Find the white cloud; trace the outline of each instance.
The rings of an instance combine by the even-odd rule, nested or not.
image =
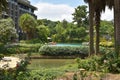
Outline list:
[[[74,8],[68,5],[64,4],[57,4],[43,3],[40,2],[35,5],[38,9],[38,11],[35,11],[35,13],[38,17],[38,19],[46,19],[44,18],[49,19],[55,21],[60,20],[60,21],[64,19],[66,19],[68,21],[72,21],[72,15],[70,15],[74,12]]]
[[[72,21],[73,16],[70,14],[74,13],[74,7],[72,7],[66,4],[56,4],[46,3],[40,2],[34,5],[35,6],[39,9],[36,11],[35,12],[36,16],[37,14],[38,19],[47,19],[51,20],[56,21],[60,20],[61,22],[64,18],[65,19],[70,22]],[[107,8],[109,7],[106,7],[106,11],[102,13],[101,19],[104,20],[112,20],[113,18],[113,9],[112,11]]]
[[[113,18],[113,14],[114,16],[113,12],[113,8],[112,10],[108,9],[108,7],[106,7],[106,9],[105,14],[103,11],[101,18],[103,20],[112,20]]]

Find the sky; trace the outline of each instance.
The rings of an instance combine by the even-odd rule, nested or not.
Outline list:
[[[65,19],[66,20],[70,22],[71,22],[73,17],[72,14],[73,12],[74,14],[74,10],[77,6],[82,5],[88,5],[84,3],[84,0],[28,0],[32,3],[31,4],[38,8],[37,12],[36,10],[35,13],[37,15],[38,19],[46,19],[54,21],[59,21],[57,20],[61,21]],[[112,20],[113,18],[113,10],[111,11],[107,8],[106,7],[106,12],[104,13],[102,13],[101,19],[104,20]]]

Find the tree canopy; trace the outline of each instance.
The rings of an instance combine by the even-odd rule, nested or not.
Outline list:
[[[12,41],[12,39],[16,39],[18,37],[15,27],[14,23],[11,18],[7,18],[9,19],[0,19],[0,42],[5,43]]]
[[[36,28],[37,23],[34,17],[29,14],[26,13],[26,14],[21,15],[19,20],[19,24],[24,33],[28,34],[27,35],[27,39],[32,39],[34,36],[35,26]],[[31,35],[31,33],[32,33],[32,34]]]
[[[79,7],[75,8],[75,12],[71,15],[73,15],[73,22],[76,22],[78,27],[84,26],[86,23],[85,23],[87,19],[87,6],[83,5],[81,6],[77,6]]]

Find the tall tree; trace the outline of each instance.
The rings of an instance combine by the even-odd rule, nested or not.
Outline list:
[[[35,28],[37,24],[37,23],[34,17],[29,14],[26,13],[26,14],[21,15],[19,20],[19,24],[24,33],[26,33],[27,37],[28,40],[33,38],[34,36]]]
[[[100,27],[100,16],[101,16],[101,12],[105,10],[105,6],[106,6],[106,1],[101,1],[101,0],[85,0],[85,2],[88,2],[89,3],[89,5],[93,5],[93,7],[92,7],[95,10],[92,12],[92,10],[89,8],[89,11],[91,11],[91,13],[93,13],[93,15],[96,15],[92,17],[95,17],[95,21],[96,21],[96,28],[95,29],[96,29],[96,46],[95,47],[96,49],[95,49],[95,53],[97,54],[97,53],[99,53],[99,27]],[[99,4],[99,5],[98,4]],[[89,6],[90,7],[90,6]],[[91,24],[91,23],[90,24]]]
[[[96,33],[96,43],[95,41],[96,45],[95,50],[95,54],[98,54],[99,52],[99,46],[100,38],[98,37],[100,37],[99,33],[100,23],[100,13],[99,8],[97,11],[96,9],[95,17],[96,27],[95,25]]]
[[[93,23],[94,19],[93,21],[94,14],[94,10],[93,7],[94,7],[92,3],[92,0],[89,4],[89,26],[90,24],[89,31],[90,38],[89,43],[89,56],[92,54],[94,54],[94,32]]]
[[[120,12],[120,0],[114,0],[114,23],[115,25],[114,24],[115,28],[116,33],[115,31],[116,35],[115,33],[115,38],[116,42],[115,40],[116,46],[115,44],[116,52],[117,56],[119,56],[120,48],[120,16],[119,18]]]
[[[80,27],[84,25],[84,21],[86,20],[87,16],[87,6],[83,5],[81,6],[77,6],[79,7],[75,8],[75,12],[71,15],[73,15],[73,19],[74,21],[72,22],[76,22],[78,27]]]
[[[89,56],[92,54],[94,54],[94,30],[93,26],[94,16],[94,9],[93,0],[83,0],[88,3],[89,3],[89,26],[90,24],[89,29],[89,36],[90,34],[89,39],[90,37],[89,42]]]
[[[95,13],[95,17],[96,29],[95,27],[96,31],[96,40],[95,53],[98,54],[99,52],[99,47],[100,40],[99,36],[100,38],[99,32],[100,26],[100,22],[101,12],[105,10],[106,2],[104,1],[98,0],[94,0],[94,5]],[[98,6],[98,4],[99,4],[99,5]]]

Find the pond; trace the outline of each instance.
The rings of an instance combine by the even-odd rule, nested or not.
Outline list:
[[[55,68],[63,66],[67,64],[71,64],[75,63],[75,60],[73,59],[33,59],[32,58],[31,63],[29,66],[30,69],[38,69],[42,67],[43,68]]]

